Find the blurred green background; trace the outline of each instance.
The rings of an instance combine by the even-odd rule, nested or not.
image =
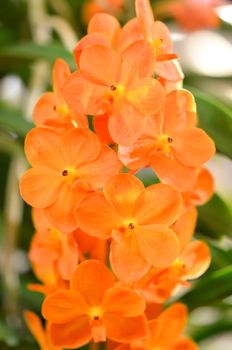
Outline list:
[[[0,267],[1,275],[0,298],[0,350],[9,349],[38,349],[37,345],[27,330],[22,317],[22,310],[29,309],[39,312],[42,299],[39,294],[28,291],[26,286],[35,280],[27,258],[27,252],[33,231],[30,215],[30,208],[23,203],[18,194],[18,181],[27,166],[23,151],[23,144],[25,135],[33,125],[31,118],[33,106],[42,92],[51,88],[51,70],[54,60],[59,57],[63,58],[74,68],[72,50],[76,43],[86,32],[85,18],[87,15],[86,0],[0,0]],[[206,241],[210,246],[213,258],[211,266],[207,273],[196,282],[191,290],[178,298],[186,303],[190,311],[189,333],[200,345],[203,350],[232,350],[232,180],[232,110],[232,2],[215,9],[221,19],[220,27],[215,29],[199,28],[191,32],[185,30],[169,16],[163,18],[169,26],[173,37],[174,45],[186,77],[184,85],[196,95],[200,124],[216,142],[217,156],[207,165],[215,176],[216,193],[207,205],[199,209],[199,222],[197,228],[197,236]],[[123,23],[134,15],[133,0],[125,0],[123,7],[119,12],[109,8]],[[145,180],[148,184],[152,181],[147,173]]]

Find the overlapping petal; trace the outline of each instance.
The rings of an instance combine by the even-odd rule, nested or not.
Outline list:
[[[122,237],[118,239],[120,240],[115,239],[111,242],[110,251],[110,262],[113,270],[120,280],[124,282],[129,282],[137,280],[146,274],[150,266],[150,263],[146,261],[146,260],[141,254],[136,237],[132,235],[128,237]]]
[[[110,204],[123,216],[127,216],[129,217],[133,216],[136,210],[136,202],[141,195],[144,191],[144,186],[142,182],[138,179],[128,174],[118,174],[112,178],[108,181],[104,188],[104,193],[105,197]],[[141,205],[142,199],[138,202],[137,206]]]
[[[180,249],[179,241],[174,231],[165,227],[161,227],[153,225],[147,226],[140,226],[134,230],[135,232],[141,254],[146,260],[151,265],[158,267],[166,267],[170,265],[178,256]]]
[[[88,310],[88,305],[81,294],[81,293],[76,290],[60,290],[55,293],[48,296],[45,300],[42,306],[42,313],[44,317],[53,323],[59,324],[63,324],[70,321],[74,321],[77,317],[82,316],[86,314]]]
[[[118,83],[121,71],[121,67],[122,63],[120,58],[118,54],[111,48],[100,45],[93,45],[93,46],[85,48],[81,54],[79,63],[81,72],[85,77],[93,83],[100,84],[110,87],[112,85],[117,85]]]
[[[140,225],[149,225],[154,223],[157,225],[165,225],[169,226],[175,222],[180,213],[182,206],[182,200],[181,196],[177,190],[170,186],[163,184],[155,184],[157,185],[152,185],[146,188],[145,193],[144,201],[138,210],[135,214],[136,218]]]
[[[64,323],[65,324],[60,324],[52,323],[50,327],[50,332],[51,338],[54,344],[63,348],[75,349],[83,346],[89,343],[92,337],[91,333],[91,329],[88,317],[85,315],[78,317],[78,323],[72,320]]]
[[[102,304],[104,295],[109,288],[113,287],[114,283],[114,278],[112,274],[103,263],[96,260],[90,260],[81,263],[76,270],[73,275],[71,281],[71,290],[78,290],[90,307],[91,306],[99,306]]]
[[[93,193],[81,202],[77,209],[76,215],[78,224],[83,231],[91,235],[102,239],[106,239],[110,238],[112,233],[112,229],[116,227],[122,222],[122,218],[112,206],[107,201],[102,193]]]
[[[173,153],[177,160],[182,164],[186,166],[193,167],[199,167],[209,160],[214,155],[215,151],[215,145],[213,141],[202,129],[198,128],[193,128],[189,129],[184,129],[178,132],[173,135],[173,140],[174,140],[172,145]]]
[[[45,208],[53,204],[57,200],[60,191],[63,186],[63,181],[62,177],[56,172],[47,168],[41,167],[39,168],[32,168],[26,171],[26,172],[22,177],[20,181],[20,193],[23,199],[30,205],[36,208]]]

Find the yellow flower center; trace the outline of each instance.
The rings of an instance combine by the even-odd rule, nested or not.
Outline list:
[[[123,97],[125,94],[125,87],[123,85],[119,84],[117,85],[111,85],[110,87],[110,91],[108,91],[107,90],[106,97],[111,104]]]
[[[66,117],[69,113],[69,111],[70,113],[69,108],[67,104],[62,104],[64,105],[58,105],[54,107],[56,108],[54,108],[57,113],[64,117]]]
[[[156,140],[156,147],[157,151],[163,151],[165,153],[169,153],[171,152],[171,148],[170,145],[173,141],[173,139],[169,136],[166,134],[161,134]]]
[[[150,43],[156,55],[159,55],[161,52],[161,48],[163,41],[162,39],[152,39],[154,40],[150,40]]]
[[[90,308],[89,313],[89,315],[92,320],[96,320],[96,321],[100,319],[102,316],[103,312],[101,307],[100,306],[97,306]]]
[[[65,179],[65,181],[69,183],[73,183],[78,177],[77,169],[70,167],[68,167],[62,171],[62,175]]]
[[[185,270],[185,266],[184,262],[180,259],[177,259],[172,263],[171,268],[172,272],[177,275],[181,275],[184,271]]]

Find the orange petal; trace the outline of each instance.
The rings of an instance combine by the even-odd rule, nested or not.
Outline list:
[[[80,175],[90,186],[92,190],[96,190],[104,186],[107,181],[113,176],[119,172],[122,167],[122,163],[119,160],[115,152],[109,147],[105,145],[102,145],[101,150],[97,158],[93,162],[83,165],[78,168],[78,172]]]
[[[79,67],[79,62],[82,51],[87,47],[95,45],[100,45],[108,47],[112,46],[110,44],[110,43],[107,38],[101,34],[96,32],[97,33],[92,33],[85,36],[79,41],[73,51],[74,55],[74,58],[77,66]]]
[[[59,256],[60,243],[59,240],[47,231],[46,231],[42,233],[37,233],[33,236],[30,247],[29,256],[31,262],[46,265],[53,264],[53,263]]]
[[[163,132],[169,135],[176,131],[196,126],[197,121],[196,106],[195,100],[193,95],[188,91],[183,89],[179,89],[171,92],[167,95],[164,108],[164,115],[165,115],[163,123]]]
[[[110,262],[113,270],[120,280],[124,282],[131,282],[137,280],[143,276],[149,270],[150,265],[141,255],[136,238],[132,235],[128,237],[122,237],[118,241],[117,239],[113,240],[111,244],[110,255]]]
[[[61,100],[63,100],[62,94],[61,93],[61,89],[71,73],[70,69],[68,65],[64,60],[59,58],[55,61],[53,69],[53,89],[54,91]]]
[[[45,124],[48,119],[53,119],[57,118],[57,113],[55,110],[55,108],[58,102],[58,99],[55,93],[51,92],[46,92],[41,96],[35,105],[33,112],[33,120],[36,125],[37,126],[41,126]]]
[[[192,206],[186,208],[184,208],[181,214],[177,220],[172,227],[172,228],[176,233],[179,239],[181,247],[181,249],[185,247],[186,245],[191,239],[194,233],[195,227],[196,227],[197,217],[198,214],[196,208]]]
[[[134,80],[139,78],[141,79],[153,76],[155,69],[156,62],[155,61],[155,56],[152,49],[149,44],[148,44],[143,40],[136,42],[132,44],[123,51],[121,55],[123,61],[122,70],[122,80],[119,82],[123,85],[129,86],[134,83]]]
[[[20,193],[23,199],[30,205],[37,208],[45,208],[53,204],[57,199],[59,195],[62,186],[63,180],[61,176],[56,172],[51,170],[47,168],[41,168],[32,168],[26,171],[26,173],[22,177],[20,181]]]
[[[115,40],[117,35],[119,32],[120,28],[120,24],[117,19],[113,16],[109,14],[105,13],[98,13],[93,16],[90,21],[88,25],[88,34],[93,33],[98,33],[107,38],[113,46]]]
[[[153,39],[153,31],[154,17],[151,6],[149,0],[137,0],[135,1],[136,13],[141,31],[146,39],[147,40],[149,41]]]
[[[195,344],[192,340],[185,338],[182,339],[178,340],[178,341],[174,343],[176,344],[172,344],[171,349],[172,350],[200,350],[196,343]]]
[[[165,227],[153,225],[146,226],[140,226],[134,230],[138,241],[138,245],[142,255],[150,265],[157,267],[167,267],[178,257],[180,249],[179,241],[176,235],[172,230]]]
[[[163,22],[159,21],[155,21],[152,28],[153,34],[152,32],[153,39],[157,39],[161,40],[162,43],[160,49],[161,53],[160,51],[161,56],[163,54],[171,53],[173,48],[173,45],[169,29],[168,28]],[[157,59],[159,56],[159,54],[156,56],[158,56]]]
[[[74,321],[69,321],[63,324],[51,324],[50,329],[50,334],[53,344],[59,346],[63,348],[67,348],[72,349],[81,347],[89,343],[92,337],[91,333],[91,329],[88,316],[80,316]]]
[[[46,348],[46,340],[45,331],[42,325],[41,319],[33,312],[27,310],[23,313],[27,326],[34,337],[38,343],[42,350],[45,350]]]
[[[161,77],[170,82],[177,82],[181,81],[184,77],[178,66],[176,65],[174,61],[170,60],[166,60],[164,61],[158,61],[156,65],[156,73],[157,73],[159,77]]]
[[[202,205],[206,203],[212,196],[214,192],[214,181],[213,177],[207,168],[202,168],[200,171],[198,176],[196,182],[193,187],[190,191],[183,193],[182,193],[184,200],[187,204],[196,205]]]
[[[78,167],[84,164],[89,163],[95,160],[98,156],[101,150],[101,145],[97,137],[93,132],[86,128],[75,128],[66,133],[62,139],[62,151],[67,163],[70,164],[70,167]]]
[[[123,317],[116,314],[105,314],[103,317],[104,323],[106,327],[107,335],[108,338],[120,343],[128,343],[138,338],[146,336],[147,332],[147,324],[145,316],[140,316],[136,317],[128,318]]]
[[[110,238],[113,229],[119,226],[122,221],[122,219],[116,211],[107,201],[102,193],[94,193],[89,195],[80,203],[77,209],[77,220],[78,224],[83,231],[91,235],[102,239],[106,239]]]
[[[186,166],[194,167],[198,167],[202,165],[210,159],[214,155],[215,151],[215,145],[213,141],[202,129],[198,128],[192,128],[190,129],[186,129],[179,131],[173,135],[173,140],[172,147],[173,153],[179,162]]]
[[[187,319],[187,311],[185,305],[178,303],[173,305],[167,309],[163,312],[161,314],[156,320],[149,322],[149,327],[151,332],[152,340],[152,345],[157,347],[164,348],[169,347],[173,342],[179,338],[184,329]]]
[[[55,202],[50,206],[45,209],[45,212],[48,219],[52,226],[63,232],[71,232],[77,228],[77,223],[75,217],[75,210],[78,204],[88,193],[81,185],[74,190],[67,185],[65,183],[59,192],[59,196]],[[44,193],[46,195],[46,189]]]
[[[42,308],[42,313],[45,319],[52,323],[63,324],[67,322],[76,320],[80,316],[82,316],[88,313],[88,306],[82,295],[76,290],[60,290],[46,297],[43,303]]]
[[[45,231],[45,232],[49,229],[50,225],[49,221],[48,221],[46,216],[43,210],[43,209],[32,208],[32,218],[34,226],[37,231]]]
[[[88,82],[79,71],[75,71],[77,72],[72,73],[68,79],[67,80],[62,89],[62,94],[68,105],[71,110],[77,114],[81,115],[86,114],[86,108],[89,101],[89,97],[92,92],[92,88],[91,83]]]
[[[108,124],[109,116],[106,114],[102,115],[98,115],[93,118],[93,123],[94,129],[100,141],[101,142],[107,144],[113,144],[114,142],[110,135],[108,128]]]
[[[93,45],[93,46],[85,48],[82,53],[80,59],[80,69],[82,74],[89,80],[94,83],[104,85],[106,86],[117,85],[118,83],[121,72],[121,60],[118,54],[111,48],[99,45]]]
[[[143,203],[136,213],[136,219],[140,225],[164,225],[169,226],[174,223],[180,214],[182,207],[182,198],[179,192],[172,187],[168,185],[162,184],[156,184],[150,186],[145,189],[145,195]]]
[[[64,280],[69,280],[77,265],[78,261],[78,247],[76,242],[74,238],[71,233],[67,234],[60,233],[61,249],[61,251],[57,266],[61,276]]]
[[[124,217],[129,216],[133,216],[136,209],[140,203],[135,204],[138,198],[144,191],[144,186],[142,182],[137,178],[129,174],[118,174],[111,178],[107,183],[104,188],[104,193],[105,197],[110,204]]]
[[[61,171],[64,165],[64,160],[61,152],[60,151],[61,139],[60,135],[56,132],[45,127],[38,127],[31,130],[27,135],[25,141],[25,150],[26,156],[29,162],[33,166],[44,166],[48,168],[57,170]]]
[[[169,158],[157,153],[153,157],[152,166],[157,176],[162,182],[170,185],[176,187],[180,191],[185,191],[192,187],[196,180],[198,173],[198,169],[190,167],[184,166],[179,162],[175,159]]]
[[[137,18],[132,18],[134,19],[129,20],[123,27],[120,32],[120,35],[118,36],[117,45],[116,44],[117,50],[118,52],[122,52],[124,50],[133,43],[134,43],[140,40],[143,40],[144,38],[139,27],[139,23]]]
[[[143,80],[139,81],[140,86],[130,91],[127,96],[127,100],[132,104],[145,116],[152,116],[161,110],[165,100],[165,92],[162,86],[158,80],[148,78]]]
[[[108,126],[110,134],[115,143],[119,143],[119,144],[127,146],[133,144],[137,140],[140,135],[145,124],[145,116],[134,107],[133,104],[128,102],[124,100],[121,105],[119,110],[114,113],[114,114],[110,116]]]
[[[76,269],[72,277],[70,286],[72,290],[78,290],[85,300],[90,306],[97,306],[101,305],[104,295],[108,289],[112,287],[114,283],[114,277],[112,273],[108,270],[104,263],[96,260],[86,260],[79,265]]]
[[[186,270],[186,279],[194,279],[199,277],[207,270],[209,266],[211,261],[211,257],[209,248],[206,243],[202,242],[204,241],[197,241],[197,240],[190,242],[185,248],[180,256],[180,260],[185,264]]]
[[[144,299],[135,292],[128,288],[119,286],[115,286],[107,290],[104,296],[103,300],[102,307],[105,313],[113,313],[119,315],[123,317],[133,317],[141,315],[144,311],[146,306]]]
[[[108,246],[106,240],[103,240],[90,236],[79,229],[73,232],[75,239],[77,242],[80,254],[80,260],[87,256],[92,259],[96,259],[105,262],[107,255]]]

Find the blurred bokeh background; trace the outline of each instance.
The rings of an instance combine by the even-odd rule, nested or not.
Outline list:
[[[23,150],[24,137],[33,125],[31,117],[33,106],[42,92],[51,88],[51,68],[56,58],[62,57],[74,68],[72,50],[77,42],[86,32],[86,24],[94,13],[105,11],[113,14],[123,23],[134,16],[134,0],[0,0],[0,267],[1,275],[0,298],[0,350],[9,349],[37,349],[37,345],[27,330],[22,317],[22,310],[30,309],[39,313],[41,300],[40,294],[27,291],[27,284],[35,281],[27,256],[27,252],[33,231],[29,207],[20,199],[18,191],[18,180],[27,166]],[[232,161],[232,2],[217,0],[157,0],[152,2],[156,19],[160,19],[168,25],[172,34],[175,49],[185,75],[184,86],[193,92],[197,100],[200,124],[216,142],[218,155],[207,165],[215,177],[216,193],[207,205],[199,209],[199,222],[197,228],[197,236],[206,241],[210,246],[213,258],[210,269],[189,291],[179,298],[185,302],[190,309],[189,334],[199,343],[202,350],[232,350]],[[146,182],[150,181],[148,173]]]

